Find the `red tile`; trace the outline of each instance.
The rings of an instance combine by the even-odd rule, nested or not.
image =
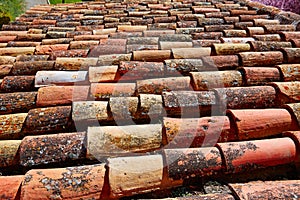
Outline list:
[[[212,40],[193,40],[193,46],[196,47],[210,47],[214,44],[217,44],[222,42],[219,40],[214,40],[210,39]]]
[[[218,149],[214,147],[208,147],[206,148],[192,148],[184,149],[186,148],[180,149],[165,149],[164,152],[166,156],[166,163],[168,167],[168,173],[169,179],[176,181],[198,176],[207,176],[215,174],[222,169],[222,162],[221,155]]]
[[[57,44],[55,45],[41,45],[36,47],[36,51],[35,54],[42,54],[40,55],[48,54],[48,55],[52,53],[52,51],[64,51],[68,50],[69,46],[69,44]]]
[[[254,38],[259,41],[279,41],[277,42],[281,41],[281,38],[279,34],[265,34],[263,35],[253,35]]]
[[[20,176],[22,175],[18,176],[1,176],[0,179],[0,190],[1,198],[4,199],[16,199],[20,198],[19,193],[20,188],[23,180],[24,178],[24,176]]]
[[[227,87],[237,87],[242,86],[242,74],[238,71],[213,71],[209,72],[191,72],[192,82],[194,89],[198,91],[209,90],[214,88]]]
[[[100,195],[103,195],[104,191],[102,191],[104,183],[105,168],[103,164],[99,165],[89,165],[76,167],[60,168],[49,169],[31,170],[26,173],[24,180],[22,184],[21,195],[21,200],[30,199],[34,200],[37,199],[58,199],[56,198],[78,199],[82,198],[86,199],[93,198],[100,199]]]
[[[247,85],[264,85],[268,83],[268,82],[277,81],[281,81],[281,76],[280,72],[277,68],[273,67],[244,67],[240,69],[242,74],[243,74],[244,84]]]
[[[22,131],[28,135],[32,135],[43,134],[48,133],[63,132],[69,129],[71,125],[71,106],[55,106],[57,107],[39,108],[30,110],[27,117]]]
[[[248,15],[256,15],[257,13],[257,11],[255,10],[246,10],[232,9],[234,10],[230,10],[230,14],[233,16]]]
[[[169,78],[162,78],[154,79],[138,80],[137,83],[137,89],[138,93],[161,94],[164,91],[171,91],[184,90],[188,90],[191,88],[190,83],[190,77],[171,77]]]
[[[1,91],[6,92],[20,92],[33,91],[35,90],[34,85],[34,81],[35,77],[33,76],[7,76],[3,78],[0,88],[1,88]]]
[[[292,139],[288,138],[278,138],[274,139],[258,140],[237,142],[223,143],[218,143],[218,146],[224,156],[225,166],[226,173],[237,173],[242,172],[274,166],[288,164],[295,162],[296,156],[296,148],[295,144]]]
[[[1,36],[0,41],[2,43],[6,43],[12,41],[14,41],[15,40],[17,36]]]
[[[220,142],[231,141],[237,140],[234,130],[230,126],[230,122],[228,117],[222,116],[217,116],[213,117],[191,118],[180,118],[182,119],[174,118],[164,118],[164,131],[166,135],[165,141],[166,148],[174,148],[205,147],[214,146],[216,142]]]
[[[59,51],[55,51],[50,54],[50,56],[49,60],[55,60],[59,57],[67,57],[71,58],[80,57],[84,58],[88,57],[89,50],[87,49],[72,49],[74,50]]]
[[[236,199],[230,194],[222,194],[216,193],[214,194],[208,194],[193,196],[188,196],[188,195],[184,197],[178,197],[175,199],[182,200],[196,200],[194,199],[201,200],[215,200],[219,199],[226,200],[232,200]]]
[[[233,128],[235,128],[238,136],[240,140],[252,139],[257,138],[262,138],[270,136],[279,134],[285,131],[292,130],[295,128],[293,122],[291,114],[285,109],[248,109],[246,110],[228,110],[228,116],[230,117]]]
[[[288,41],[290,41],[292,39],[300,39],[300,32],[296,31],[298,32],[284,31],[283,31],[279,34],[282,36],[283,40]]]
[[[251,15],[247,14],[243,14],[239,16],[241,22],[249,21],[253,21],[255,19],[268,19],[269,17],[269,15],[263,15],[255,14],[257,15],[249,14]]]
[[[285,180],[281,181],[266,181],[264,182],[260,181],[245,183],[230,183],[229,185],[235,195],[236,196],[241,199],[257,199],[255,198],[264,199],[292,199],[296,197],[297,198],[300,194],[299,188],[300,184],[300,180]]]
[[[39,136],[28,136],[23,139],[20,148],[20,165],[25,167],[29,167],[41,165],[45,165],[51,163],[58,163],[62,164],[69,162],[73,160],[77,160],[84,159],[86,155],[85,146],[86,145],[84,141],[85,137],[86,137],[86,133],[66,133],[64,134],[47,135]]]
[[[54,67],[55,62],[53,61],[30,61],[28,62],[18,62],[14,63],[13,67],[11,71],[11,75],[35,75],[38,71],[45,70],[52,70]]]
[[[205,27],[205,31],[210,32],[215,32],[222,31],[228,29],[234,29],[234,25],[206,25]]]
[[[148,156],[120,157],[108,159],[108,169],[110,189],[110,194],[109,198],[119,198],[123,196],[131,196],[135,194],[141,194],[161,189],[162,185],[163,173],[163,159],[161,155],[150,155]]]
[[[292,46],[293,45],[289,42],[285,42],[269,41],[250,41],[249,43],[251,46],[251,50],[256,51],[272,51],[281,50],[281,48],[291,48]]]
[[[296,29],[294,25],[284,25],[280,24],[282,25],[264,25],[264,29],[265,29],[267,33],[279,33],[283,31],[295,31],[295,29]]]
[[[126,53],[126,46],[120,45],[100,45],[96,46],[90,50],[89,56],[94,57],[98,57],[102,55],[117,54],[122,54]]]
[[[283,55],[284,54],[278,51],[266,51],[264,52],[245,52],[239,53],[240,61],[242,65],[242,66],[246,67],[261,66],[272,66],[280,64],[282,64],[284,59]]]
[[[23,35],[18,35],[16,39],[16,41],[34,41],[38,42],[41,41],[46,38],[46,34],[25,34]],[[45,25],[45,27],[47,27],[50,25]]]
[[[255,24],[251,21],[247,21],[243,22],[235,22],[234,24],[235,28],[246,30],[248,27],[253,27],[254,25]]]
[[[71,41],[70,43],[70,47],[68,48],[73,49],[89,49],[97,47],[99,45],[99,41],[97,40],[85,40],[83,41]]]
[[[88,96],[89,92],[89,86],[49,86],[47,87],[39,88],[36,102],[37,106],[46,106],[61,105],[70,104],[74,101],[86,100]]]
[[[50,45],[65,44],[69,44],[72,40],[73,42],[73,38],[59,38],[55,39],[43,39],[42,41],[42,45]]]
[[[18,156],[19,151],[19,147],[21,143],[21,140],[3,140],[5,141],[0,141],[0,164],[1,168],[10,167],[17,165],[19,161]]]
[[[98,60],[98,58],[89,57],[87,58],[78,58],[58,57],[56,60],[55,64],[54,69],[59,70],[74,70],[72,71],[84,70],[88,68],[90,66],[94,66],[97,64]]]
[[[91,93],[92,97],[98,100],[101,99],[107,99],[113,96],[127,96],[129,97],[135,95],[136,85],[135,83],[92,83],[91,86]]]
[[[216,67],[220,70],[236,69],[239,65],[239,59],[237,55],[223,55],[221,56],[212,56],[202,57],[203,62],[205,66],[210,65],[208,66]]]
[[[224,30],[223,32],[225,37],[245,37],[247,36],[247,32],[244,30],[237,30],[233,29],[231,30]]]
[[[298,48],[300,48],[300,39],[292,39],[291,42],[293,46],[293,47]]]
[[[164,64],[161,62],[149,62],[131,61],[121,61],[119,66],[118,73],[121,77],[120,76],[120,80],[134,80],[147,78],[156,77],[163,77],[164,75]]]
[[[277,100],[278,104],[295,103],[299,101],[300,97],[299,91],[300,83],[299,81],[295,81],[293,82],[273,82],[271,85],[276,89],[277,95]]]
[[[223,33],[221,32],[203,32],[199,33],[194,33],[192,34],[193,38],[193,40],[198,39],[220,39],[223,35]]]
[[[77,41],[93,40],[97,40],[106,39],[109,37],[106,35],[76,35],[75,37],[74,35],[74,40]]]
[[[284,56],[284,61],[287,63],[300,63],[300,48],[284,48],[282,49]]]

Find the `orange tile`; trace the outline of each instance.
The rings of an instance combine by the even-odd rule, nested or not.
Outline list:
[[[128,97],[135,95],[136,85],[135,83],[92,83],[91,86],[91,93],[92,97],[98,100],[101,99],[107,99],[113,96],[115,97],[119,96],[123,96]]]
[[[42,199],[65,198],[70,199],[91,198],[100,199],[100,196],[103,195],[102,189],[104,184],[105,169],[103,164],[98,165],[89,165],[77,167],[59,168],[49,169],[31,170],[25,174],[24,180],[22,184],[21,195],[21,200],[30,199],[34,200],[37,199]]]
[[[262,138],[274,135],[277,135],[285,131],[292,130],[293,126],[292,115],[285,109],[246,109],[244,110],[229,110],[228,115],[234,128],[235,128],[237,133],[240,140],[252,139],[257,138]]]
[[[46,86],[48,87],[43,87],[38,90],[38,93],[36,102],[37,106],[46,106],[63,105],[70,104],[74,101],[86,100],[88,98],[89,90],[89,86]]]
[[[1,176],[0,179],[0,190],[1,198],[4,199],[16,199],[20,198],[19,194],[18,194],[23,180],[24,178],[24,176],[20,176],[22,175],[18,176]]]
[[[282,64],[284,60],[283,53],[279,51],[266,51],[262,52],[245,52],[239,53],[240,61],[242,65],[242,66],[246,67],[263,66],[272,66],[280,64]]]
[[[244,67],[240,69],[243,75],[244,83],[246,85],[250,85],[248,86],[255,85],[264,85],[272,81],[281,81],[281,76],[280,72],[277,68],[271,67]]]
[[[218,143],[218,146],[224,156],[225,162],[225,167],[226,173],[235,173],[244,172],[252,170],[285,164],[294,163],[296,158],[296,148],[295,144],[292,139],[288,138],[278,138],[274,139],[258,140],[237,142],[223,143]]]

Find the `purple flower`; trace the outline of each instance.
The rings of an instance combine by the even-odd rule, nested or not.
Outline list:
[[[285,11],[289,11],[300,14],[300,0],[268,0],[252,0],[254,1],[262,3],[266,5],[273,6]]]

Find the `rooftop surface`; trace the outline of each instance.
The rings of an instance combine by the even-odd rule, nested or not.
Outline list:
[[[68,4],[35,6],[11,23],[3,26],[0,32],[0,171],[0,193],[2,199],[103,199],[168,198],[191,199],[300,199],[299,163],[300,157],[300,16],[294,13],[282,11],[277,8],[250,1],[190,0],[159,1],[155,0],[137,1],[129,0],[121,1],[115,0]]]

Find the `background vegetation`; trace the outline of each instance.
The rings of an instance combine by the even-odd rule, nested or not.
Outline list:
[[[26,7],[25,5],[25,1],[23,0],[0,0],[0,17],[6,16],[10,18],[10,20],[13,20],[18,16],[25,12]]]

